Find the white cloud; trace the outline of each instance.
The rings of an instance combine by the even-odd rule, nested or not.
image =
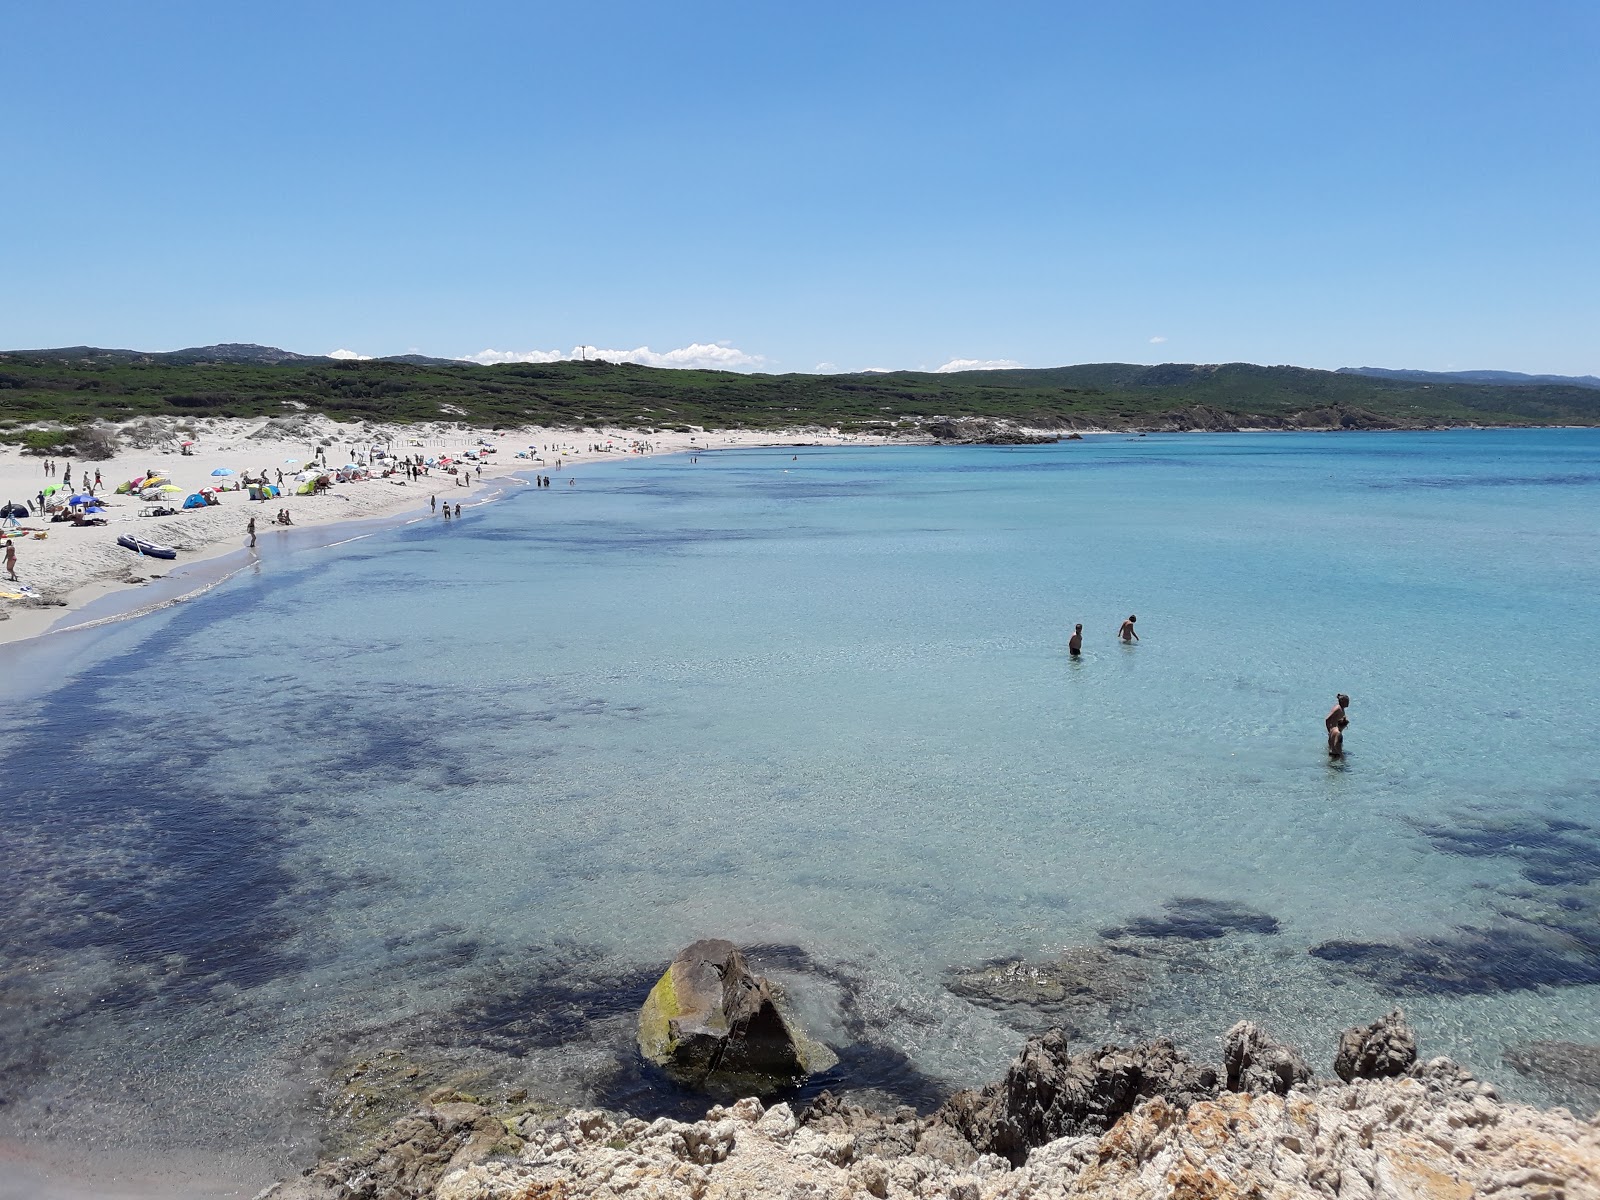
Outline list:
[[[656,352],[645,346],[629,349],[606,349],[590,347],[575,347],[569,352],[553,350],[507,351],[487,349],[479,353],[463,356],[464,360],[485,365],[504,363],[547,363],[572,360],[585,357],[616,363],[631,363],[656,367],[690,369],[759,370],[769,361],[762,356],[747,353],[724,342],[716,343],[697,343],[664,352]]]
[[[326,357],[334,359],[345,360],[365,361],[370,360],[372,356],[365,355],[346,349],[341,348],[329,352]]]
[[[934,373],[943,373],[986,370],[1018,369],[1024,366],[1019,361],[1005,359],[992,360],[963,359],[959,358],[951,360],[936,368]]]
[[[1167,337],[1163,335],[1158,335],[1148,338],[1149,344],[1155,345],[1164,343],[1168,341]]]
[[[819,362],[813,369],[813,373],[822,374],[836,373],[838,370],[837,364],[830,362]]]

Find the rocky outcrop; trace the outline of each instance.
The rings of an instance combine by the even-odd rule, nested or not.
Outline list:
[[[1349,1028],[1342,1033],[1333,1067],[1339,1078],[1347,1082],[1357,1078],[1367,1079],[1398,1076],[1411,1068],[1417,1060],[1416,1036],[1404,1019],[1404,1013],[1398,1008],[1369,1025]]]
[[[426,1200],[435,1194],[434,1187],[445,1173],[484,1160],[494,1152],[515,1153],[522,1145],[487,1108],[473,1103],[448,1101],[422,1107],[395,1122],[365,1151],[324,1162],[301,1178],[281,1185],[265,1194],[273,1200]]]
[[[572,1112],[564,1121],[526,1129],[527,1143],[516,1159],[488,1161],[448,1173],[433,1195],[440,1200],[603,1200],[632,1195],[660,1200],[733,1200],[737,1197],[875,1197],[879,1200],[1056,1200],[1092,1196],[1099,1200],[1230,1200],[1234,1197],[1464,1200],[1479,1195],[1505,1200],[1600,1199],[1600,1127],[1567,1114],[1505,1105],[1442,1059],[1410,1078],[1367,1080],[1283,1096],[1228,1093],[1182,1106],[1158,1096],[1141,1101],[1104,1134],[1064,1137],[1035,1149],[1020,1167],[989,1153],[958,1164],[916,1151],[885,1156],[871,1152],[855,1134],[802,1124],[785,1104],[768,1109],[751,1099],[711,1110],[701,1122],[619,1120],[595,1111]]]
[[[921,1117],[911,1108],[902,1106],[889,1113],[876,1112],[861,1106],[842,1102],[825,1090],[801,1115],[801,1123],[820,1133],[848,1135],[854,1142],[857,1154],[889,1158],[920,1155],[954,1166],[969,1166],[980,1156],[971,1144],[940,1115]]]
[[[751,973],[739,949],[724,939],[703,939],[682,950],[650,992],[639,1015],[638,1042],[641,1053],[685,1087],[723,1094],[771,1094],[833,1066],[838,1060],[827,1048],[807,1037],[799,1025],[780,1009],[776,993],[767,980]]]
[[[1600,1200],[1600,1121],[1500,1102],[1495,1092],[1444,1058],[1416,1065],[1414,1038],[1396,1011],[1340,1040],[1350,1082],[1316,1085],[1298,1054],[1246,1021],[1229,1030],[1224,1049],[1230,1092],[1165,1041],[1071,1053],[1060,1034],[1030,1040],[1001,1082],[957,1096],[930,1117],[906,1108],[876,1113],[824,1093],[800,1118],[785,1103],[768,1108],[753,1097],[710,1109],[703,1121],[644,1120],[579,1109],[556,1119],[524,1110],[498,1115],[465,1100],[427,1104],[397,1122],[366,1152],[342,1157],[264,1194],[275,1200],[447,1200],[732,1200],[757,1197],[989,1200],[1154,1200],[1291,1200],[1301,1197],[1335,1200]]]
[[[1241,1021],[1229,1029],[1224,1038],[1225,1085],[1228,1091],[1283,1095],[1310,1080],[1312,1071],[1295,1048],[1273,1039],[1253,1022]]]
[[[922,426],[922,431],[940,443],[955,444],[1017,445],[1022,444],[1045,444],[1059,441],[1059,435],[1025,428],[1009,421],[972,417],[935,419]]]
[[[979,1153],[996,1154],[1019,1166],[1032,1149],[1065,1136],[1100,1135],[1142,1100],[1160,1096],[1179,1109],[1218,1092],[1216,1070],[1195,1065],[1166,1038],[1129,1048],[1110,1046],[1074,1054],[1066,1037],[1058,1030],[1028,1040],[1003,1079],[978,1090],[959,1091],[935,1114],[963,1136]]]

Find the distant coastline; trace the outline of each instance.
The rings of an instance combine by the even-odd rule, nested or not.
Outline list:
[[[840,436],[939,440],[936,427],[952,421],[985,421],[1034,433],[1385,429],[1600,425],[1600,389],[1583,377],[1501,377],[1501,373],[1471,373],[1469,377],[1361,368],[1335,371],[1248,364],[1089,364],[1041,369],[781,375],[659,368],[596,360],[484,365],[416,356],[358,361],[299,355],[271,347],[228,345],[160,353],[92,348],[0,352],[0,441],[41,453],[66,454],[98,423],[153,416],[180,422],[320,414],[343,425],[448,423],[467,429],[506,431],[532,426],[575,431],[621,428],[656,437],[724,430],[776,433],[805,427]]]

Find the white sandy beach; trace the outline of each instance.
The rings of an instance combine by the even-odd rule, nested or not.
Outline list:
[[[72,614],[105,595],[134,589],[249,545],[247,522],[256,518],[258,554],[268,555],[287,529],[272,522],[280,509],[287,509],[295,528],[430,512],[429,499],[469,506],[492,496],[516,473],[541,473],[631,453],[674,453],[755,445],[864,444],[878,440],[820,430],[655,432],[606,427],[603,431],[529,427],[492,432],[460,424],[352,425],[311,414],[279,419],[206,418],[187,424],[193,432],[180,432],[177,422],[136,421],[122,426],[124,446],[109,459],[70,462],[74,494],[99,471],[106,526],[75,527],[38,512],[40,490],[61,482],[67,458],[58,460],[56,475],[45,475],[45,458],[0,446],[0,501],[25,503],[34,514],[19,521],[26,534],[16,537],[18,584],[0,576],[0,643],[13,642],[74,625]],[[217,505],[150,517],[151,501],[113,492],[121,484],[157,471],[176,488],[163,503],[175,508],[201,488],[233,485],[245,476],[283,471],[288,495],[254,502],[244,490],[219,490]],[[456,476],[434,468],[423,478],[409,479],[402,473],[385,475],[370,451],[383,447],[394,455],[462,459],[467,451],[482,452],[486,441],[495,449]],[[373,477],[335,484],[322,495],[297,495],[293,478],[320,450],[331,470],[352,462],[373,462]],[[144,557],[115,542],[125,532],[179,551],[175,561]]]

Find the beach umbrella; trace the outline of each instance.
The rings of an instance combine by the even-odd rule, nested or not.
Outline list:
[[[68,497],[66,502],[70,505],[86,505],[94,502],[95,497],[87,493],[80,493]]]
[[[298,465],[299,460],[295,458],[287,458],[283,461],[285,465]]]
[[[177,493],[182,491],[183,489],[175,485],[169,484],[165,484],[155,489],[163,493]]]
[[[51,496],[60,489],[60,485],[51,485],[44,488],[41,493],[48,497]]]
[[[211,472],[211,476],[227,476],[235,473],[232,469],[224,467],[219,467]]]

